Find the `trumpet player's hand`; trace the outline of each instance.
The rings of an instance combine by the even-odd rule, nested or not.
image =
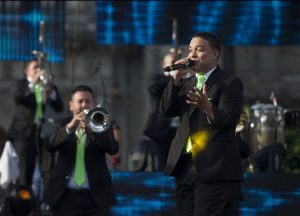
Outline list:
[[[48,82],[45,86],[46,91],[49,93],[51,93],[54,89],[54,88],[53,84],[49,83]]]
[[[173,80],[174,85],[179,85],[181,80],[182,80],[183,76],[187,74],[189,71],[189,69],[181,69],[177,70],[174,70],[172,73]],[[175,62],[175,64],[183,64],[188,65],[189,63],[189,62],[188,58],[184,58],[182,59],[181,59]]]
[[[79,126],[82,130],[83,128],[83,130],[87,135],[91,135],[93,132],[91,128],[90,128],[85,120],[85,119],[81,121]]]
[[[74,114],[72,120],[67,125],[68,130],[73,132],[79,127],[83,128],[84,129],[86,128],[85,121],[85,114],[82,110],[81,112]]]
[[[29,76],[32,81],[33,84],[35,84],[39,82],[40,80],[41,72],[39,71],[37,72],[29,75]]]

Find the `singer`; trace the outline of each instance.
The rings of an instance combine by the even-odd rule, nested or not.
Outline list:
[[[175,62],[175,65],[181,65],[172,74],[172,79],[165,89],[161,100],[160,107],[162,114],[168,117],[180,116],[180,121],[177,131],[170,148],[165,171],[166,175],[175,177],[176,187],[176,206],[178,215],[185,216],[239,216],[239,203],[243,198],[241,187],[243,176],[241,157],[235,139],[235,126],[242,109],[243,99],[243,84],[239,78],[222,70],[218,64],[218,60],[221,52],[221,44],[215,35],[207,32],[198,32],[192,38],[189,45],[189,53],[187,57]],[[188,65],[197,75],[185,78],[186,71],[182,65]],[[191,60],[195,63],[190,65]]]

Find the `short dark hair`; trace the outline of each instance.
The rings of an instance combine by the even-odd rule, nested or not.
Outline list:
[[[38,62],[38,59],[37,58],[33,58],[25,62],[24,66],[24,70],[26,70],[32,62]]]
[[[199,37],[200,37],[208,41],[211,47],[217,50],[221,53],[221,44],[219,40],[214,34],[207,32],[198,32],[192,36],[194,37],[192,38]]]
[[[94,98],[94,94],[92,88],[90,86],[86,85],[78,85],[74,87],[70,96],[70,98],[71,100],[73,96],[76,92],[81,91],[90,92],[93,98]]]

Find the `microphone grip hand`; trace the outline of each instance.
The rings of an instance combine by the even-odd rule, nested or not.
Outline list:
[[[180,85],[180,83],[182,79],[189,71],[189,67],[193,65],[194,63],[194,62],[186,58],[184,59],[182,59],[176,62],[175,63],[174,65],[170,65],[170,66],[165,68],[165,69],[169,68],[168,69],[174,70],[172,74],[173,80],[174,85]]]

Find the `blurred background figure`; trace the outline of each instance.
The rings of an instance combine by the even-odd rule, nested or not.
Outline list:
[[[55,84],[50,82],[46,84],[41,81],[41,76],[42,74],[41,67],[37,58],[26,62],[24,69],[24,77],[21,79],[13,83],[12,88],[13,98],[15,106],[15,112],[7,135],[14,145],[18,154],[20,159],[19,164],[20,175],[19,178],[19,184],[31,188],[36,162],[39,166],[42,163],[40,155],[43,148],[40,133],[42,128],[42,124],[46,121],[45,116],[45,112],[46,106],[50,106],[55,112],[61,112],[63,109],[63,103],[57,88]]]
[[[117,170],[120,168],[118,167],[121,161],[121,142],[121,129],[119,125],[114,121],[112,121],[113,134],[115,139],[119,144],[119,149],[117,153],[113,155],[111,155],[107,154],[107,159],[109,170]]]
[[[150,97],[151,109],[147,119],[147,121],[143,131],[142,138],[139,143],[137,150],[133,155],[133,157],[136,157],[136,163],[133,168],[134,170],[139,171],[163,171],[167,160],[169,148],[172,140],[176,132],[177,124],[177,118],[167,118],[161,115],[159,110],[159,106],[162,94],[166,86],[171,78],[171,72],[167,72],[163,71],[158,73],[157,72],[153,73],[149,76],[148,91]],[[162,69],[173,64],[177,59],[181,58],[183,51],[182,49],[176,49],[172,48],[164,57],[162,63]]]

